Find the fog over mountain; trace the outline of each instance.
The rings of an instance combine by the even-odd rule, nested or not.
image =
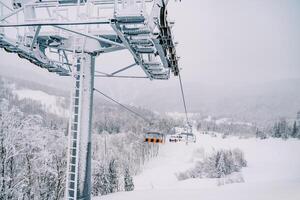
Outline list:
[[[188,108],[189,112],[194,112],[206,115],[212,115],[220,117],[231,117],[244,120],[257,121],[275,120],[281,117],[294,118],[298,110],[300,110],[300,95],[299,91],[300,79],[284,79],[286,80],[271,81],[263,83],[244,85],[239,85],[228,87],[188,82],[184,84]],[[102,89],[112,96],[117,97],[127,103],[141,106],[162,112],[184,112],[179,86],[165,86],[161,83],[160,87],[153,87],[149,86],[142,89],[134,88],[133,84],[129,92],[126,88],[119,85],[113,89],[110,88]]]
[[[205,0],[203,1],[183,1],[179,3],[170,2],[169,17],[175,20],[174,34],[179,43],[177,49],[180,56],[180,65],[189,111],[202,113],[204,115],[231,116],[251,120],[273,119],[281,116],[293,117],[300,108],[300,95],[299,91],[300,79],[300,11],[300,3],[296,0],[283,1],[277,0],[235,1],[231,0],[227,1]],[[122,102],[141,106],[159,111],[183,111],[181,96],[177,77],[173,77],[168,81],[130,80],[124,80],[97,78],[94,86]],[[70,90],[71,82],[69,77],[59,77],[31,64],[27,61],[20,59],[15,55],[0,50],[1,61],[0,68],[0,75],[12,77],[17,79],[28,80],[66,91]],[[119,68],[134,63],[132,57],[126,50],[114,53],[101,55],[96,59],[96,67],[97,71],[111,72]],[[137,65],[124,74],[145,75]]]
[[[185,93],[189,112],[195,113],[199,113],[204,116],[211,115],[217,117],[230,117],[239,120],[249,121],[258,123],[277,120],[281,117],[290,118],[294,118],[296,114],[300,109],[300,95],[299,91],[300,79],[283,79],[285,80],[271,81],[263,83],[243,85],[237,85],[230,87],[216,85],[200,84],[196,82],[188,82],[184,83]],[[142,107],[160,112],[184,112],[178,80],[174,78],[171,85],[164,81],[153,82],[147,81],[124,80],[122,84],[118,81],[104,79],[96,80],[96,87],[107,94],[123,103]],[[68,86],[62,84],[61,86],[56,82],[55,86],[45,87],[49,84],[44,84],[38,80],[20,82],[24,87],[39,90],[43,90],[51,94],[69,96]],[[94,98],[103,98],[96,93]],[[16,81],[22,79],[13,79]],[[39,82],[36,86],[35,82]]]

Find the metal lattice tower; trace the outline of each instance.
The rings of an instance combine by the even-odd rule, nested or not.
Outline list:
[[[10,0],[0,0],[0,47],[11,53],[15,53],[21,58],[25,59],[38,66],[61,76],[70,76],[74,82],[71,97],[68,154],[67,179],[65,198],[69,200],[90,200],[91,196],[91,125],[92,117],[95,64],[95,59],[98,55],[126,49],[130,52],[135,63],[110,73],[105,73],[100,76],[109,77],[120,77],[119,73],[138,65],[146,74],[145,78],[165,80],[169,79],[171,71],[175,76],[179,74],[178,59],[171,29],[174,24],[167,21],[167,8],[168,0]]]

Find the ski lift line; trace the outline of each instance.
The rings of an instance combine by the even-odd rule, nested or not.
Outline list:
[[[109,74],[107,73],[95,70],[95,72],[106,76],[109,76]]]
[[[148,77],[144,76],[127,76],[113,75],[114,76],[107,74],[107,75],[105,74],[103,75],[94,75],[94,77],[109,78],[122,78],[137,79],[149,79]]]
[[[122,107],[128,111],[139,117],[150,124],[152,124],[152,122],[138,113],[136,112],[124,105],[112,98],[102,92],[95,88],[94,87],[94,91],[98,92],[100,94],[110,100]]]
[[[190,126],[189,120],[187,112],[187,108],[186,103],[184,91],[181,77],[180,72],[178,74],[180,85],[182,97],[183,102],[185,111],[186,120],[188,125]]]

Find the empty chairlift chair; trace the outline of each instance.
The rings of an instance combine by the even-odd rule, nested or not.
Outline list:
[[[187,142],[191,142],[195,143],[196,141],[196,136],[191,132],[182,132],[180,135],[182,136],[182,140],[183,139]]]

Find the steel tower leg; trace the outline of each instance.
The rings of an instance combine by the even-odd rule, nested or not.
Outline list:
[[[94,69],[95,57],[88,54],[80,54],[77,59],[77,64],[75,65],[74,82],[74,89],[71,96],[71,107],[69,127],[68,163],[67,166],[66,193],[66,200],[91,200],[91,138],[93,97],[94,79]]]

